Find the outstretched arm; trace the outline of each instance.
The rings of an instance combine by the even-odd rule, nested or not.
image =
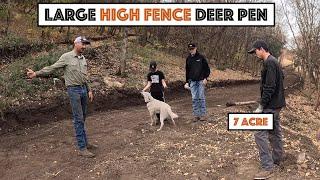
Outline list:
[[[59,60],[50,66],[44,67],[44,68],[40,70],[35,72],[36,76],[42,76],[40,75],[50,74],[54,71],[61,68],[65,67],[67,65],[66,62],[65,58],[62,55]]]

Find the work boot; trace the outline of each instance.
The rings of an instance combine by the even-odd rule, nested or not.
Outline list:
[[[199,117],[200,121],[207,121],[207,117],[206,116],[202,116],[200,119]]]
[[[86,148],[84,149],[79,151],[79,155],[87,158],[91,158],[95,157],[95,154],[87,150],[89,149]]]
[[[200,117],[193,117],[195,118],[191,120],[190,118],[187,122],[187,124],[195,123],[199,121],[200,119]]]
[[[97,145],[88,143],[87,145],[87,149],[97,149],[99,147]]]
[[[274,163],[274,165],[276,165],[280,167],[281,167],[283,163],[288,157],[286,153],[282,153],[282,157],[278,159],[273,159]]]
[[[212,123],[215,122],[215,117],[212,118],[212,117],[211,118],[207,118],[207,121],[208,123]],[[216,121],[217,122],[217,121]]]
[[[270,171],[266,170],[263,169],[261,170],[256,174],[255,173],[254,179],[257,180],[262,180],[267,179],[273,176],[274,174],[273,170],[268,170]]]

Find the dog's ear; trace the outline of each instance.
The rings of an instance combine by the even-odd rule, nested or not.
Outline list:
[[[153,98],[149,92],[147,95],[147,96],[149,100],[149,101],[153,100]]]
[[[144,98],[145,103],[146,102],[149,102],[150,101],[146,92],[141,92],[141,94]]]
[[[143,97],[145,97],[147,92],[142,91],[140,92]]]

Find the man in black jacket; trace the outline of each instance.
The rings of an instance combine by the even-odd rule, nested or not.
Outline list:
[[[210,73],[210,69],[208,65],[208,63],[204,56],[199,53],[195,44],[194,43],[190,43],[189,45],[188,43],[188,49],[190,53],[186,60],[186,81],[185,88],[190,88],[192,96],[192,100],[193,114],[195,117],[194,122],[201,120],[205,120],[206,110],[205,93],[205,89],[204,87],[207,83],[207,78],[209,77]]]
[[[261,84],[260,88],[261,96],[261,100],[258,108],[253,112],[258,113],[274,113],[273,126],[274,129],[272,131],[262,130],[255,133],[255,139],[259,152],[262,170],[255,175],[255,179],[266,179],[272,177],[273,173],[274,165],[279,165],[282,158],[283,152],[282,132],[281,131],[279,114],[282,107],[286,106],[285,100],[283,83],[284,77],[281,67],[276,58],[270,54],[267,44],[261,40],[254,41],[253,48],[247,52],[253,54],[255,54],[258,58],[263,60],[263,69],[261,72]],[[269,140],[272,148],[272,152],[270,152],[268,142],[269,144]]]

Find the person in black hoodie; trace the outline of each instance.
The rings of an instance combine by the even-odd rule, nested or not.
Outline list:
[[[197,50],[197,46],[193,43],[189,43],[191,44],[188,44],[188,49],[190,53],[186,60],[186,81],[185,88],[189,89],[191,90],[192,100],[193,114],[195,118],[194,118],[193,122],[196,122],[200,120],[205,120],[206,111],[205,90],[205,86],[207,83],[207,78],[209,77],[210,73],[210,69],[207,61],[204,56],[200,54]]]
[[[258,108],[253,112],[258,113],[273,113],[274,116],[273,121],[273,130],[269,131],[265,130],[257,131],[255,134],[255,141],[259,150],[260,159],[262,168],[255,176],[254,179],[265,179],[269,178],[273,176],[274,164],[279,165],[280,161],[282,160],[283,150],[282,134],[280,124],[280,119],[279,115],[281,108],[285,107],[286,103],[285,101],[283,81],[284,81],[284,75],[281,67],[279,63],[275,57],[271,55],[269,51],[268,46],[263,40],[258,40],[253,43],[253,48],[247,52],[254,55],[259,58],[263,60],[263,68],[261,72],[261,83],[260,87],[261,99]],[[272,148],[272,152],[270,152],[268,143],[270,142]]]

